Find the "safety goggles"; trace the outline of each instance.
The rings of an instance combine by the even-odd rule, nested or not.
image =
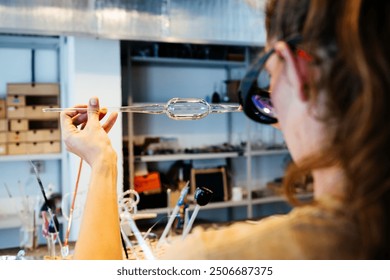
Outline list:
[[[244,77],[241,81],[238,91],[239,99],[245,113],[250,119],[263,124],[274,124],[278,122],[276,113],[271,100],[269,88],[270,86],[270,80],[271,76],[265,67],[267,61],[275,51],[274,47],[268,51],[259,55],[259,56],[251,66]],[[295,50],[297,45],[301,42],[301,37],[298,36],[286,41],[287,45],[293,50]]]

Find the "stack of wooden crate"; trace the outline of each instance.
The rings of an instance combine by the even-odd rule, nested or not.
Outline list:
[[[53,83],[35,84],[23,83],[7,84],[6,110],[7,128],[7,148],[6,153],[10,155],[25,154],[35,154],[58,153],[61,151],[60,139],[59,118],[59,114],[44,113],[42,109],[48,107],[58,107],[60,104],[60,95],[59,84]]]
[[[7,153],[7,132],[8,128],[6,116],[6,106],[5,99],[0,99],[0,155],[3,155]]]

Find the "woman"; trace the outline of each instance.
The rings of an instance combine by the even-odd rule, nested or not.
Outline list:
[[[390,64],[389,43],[382,39],[389,34],[390,22],[386,15],[390,10],[389,2],[356,0],[338,1],[280,1],[276,2],[274,18],[269,12],[267,50],[268,58],[264,64],[271,76],[270,82],[271,98],[277,119],[295,163],[287,172],[284,184],[293,202],[294,185],[303,180],[310,173],[313,178],[314,190],[314,202],[310,205],[297,207],[288,215],[264,219],[256,225],[238,224],[220,231],[198,231],[188,240],[172,246],[165,257],[176,258],[175,252],[183,252],[180,257],[187,258],[225,259],[229,258],[278,259],[378,259],[389,258],[390,248],[389,236],[390,206],[390,154],[389,150],[390,136],[389,122]],[[260,94],[245,85],[245,80],[241,88],[245,96],[241,96],[247,112],[255,107],[246,104],[247,96]],[[304,7],[309,4],[307,15]]]
[[[254,65],[252,74],[266,68],[270,75],[270,96],[272,103],[265,116],[259,114],[262,105],[257,96],[267,97],[265,93],[253,87],[253,75],[247,75],[241,86],[241,99],[248,116],[261,122],[276,123],[282,131],[295,164],[287,171],[284,184],[291,201],[297,202],[294,198],[294,185],[310,175],[313,179],[314,191],[314,203],[296,207],[289,214],[266,218],[256,224],[238,223],[222,229],[205,231],[197,227],[185,240],[166,247],[162,258],[205,259],[378,259],[389,258],[390,248],[389,236],[390,210],[390,153],[388,145],[390,141],[389,117],[390,69],[390,45],[384,38],[389,35],[390,19],[386,16],[390,11],[390,3],[386,1],[358,0],[298,1],[281,0],[269,3],[267,26],[268,30],[266,53]],[[65,140],[71,145],[74,139],[72,134],[66,134]],[[115,251],[120,243],[119,234],[115,233]],[[106,253],[96,252],[98,258],[107,258]],[[62,119],[67,120],[70,127],[69,115],[63,114]],[[92,257],[85,253],[75,256]],[[79,238],[78,246],[86,242]],[[91,188],[99,188],[91,183]]]

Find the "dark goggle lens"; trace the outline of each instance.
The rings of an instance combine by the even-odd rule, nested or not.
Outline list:
[[[274,111],[274,108],[271,101],[269,92],[258,88],[252,90],[250,95],[248,99],[247,99],[245,103],[244,110],[245,114],[251,119],[257,122],[264,124],[274,124],[278,122],[276,115]]]
[[[273,105],[268,92],[264,91],[263,90],[261,95],[259,94],[254,95],[251,97],[254,107],[261,113],[271,118],[275,118],[276,120],[276,114],[275,114]]]

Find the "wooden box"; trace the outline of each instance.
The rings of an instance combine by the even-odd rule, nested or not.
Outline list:
[[[60,153],[61,151],[61,143],[58,141],[50,141],[48,142],[44,142],[44,153]]]
[[[41,110],[46,107],[51,107],[55,106],[58,107],[60,103],[60,88],[58,83],[40,83],[36,84],[26,83],[11,83],[7,85],[7,111],[9,119],[21,118],[32,119],[54,119],[60,116],[57,114],[46,114]]]
[[[0,119],[0,131],[8,131],[8,121],[5,119]]]
[[[7,143],[7,132],[0,132],[0,144],[4,144]]]
[[[41,105],[35,105],[33,106],[9,106],[7,107],[7,111],[8,119],[43,119],[41,120],[48,119],[59,119],[59,114],[44,113],[42,109],[46,108],[51,106]]]
[[[25,111],[25,107],[23,106],[8,106],[7,109],[7,115],[8,119],[22,119],[26,117]]]
[[[38,83],[34,84],[28,83],[11,83],[7,84],[7,95],[19,95],[17,96],[23,95],[46,96],[58,96],[60,91],[59,84],[55,83]]]
[[[49,106],[42,105],[44,106],[39,105],[33,106],[26,106],[25,109],[25,116],[29,119],[57,119],[59,118],[59,114],[48,113],[44,113],[43,110],[43,108],[47,108]]]
[[[27,131],[27,141],[31,142],[48,141],[59,141],[60,139],[60,132],[57,128],[56,130],[31,130]]]
[[[5,101],[4,99],[0,99],[0,119],[5,119],[6,117],[6,108]]]
[[[27,150],[29,154],[40,154],[44,153],[45,147],[45,143],[41,142],[28,142],[30,143],[26,143],[27,147]]]
[[[8,153],[9,155],[13,155],[26,154],[27,152],[27,145],[26,143],[22,143],[19,142],[15,143],[8,143]]]
[[[55,153],[59,153],[61,150],[61,146],[59,141],[46,141],[44,142],[29,142],[25,143],[21,142],[15,143],[9,143],[8,146],[8,153],[11,154],[40,154]]]
[[[26,142],[27,140],[27,132],[25,131],[12,131],[7,133],[7,139],[9,143]]]
[[[7,153],[7,145],[5,144],[0,144],[0,155],[6,155]]]
[[[29,126],[28,121],[29,120],[23,119],[24,120],[19,119],[15,120],[10,120],[10,131],[27,131]]]
[[[26,104],[26,97],[22,95],[7,95],[7,106],[25,106]]]

